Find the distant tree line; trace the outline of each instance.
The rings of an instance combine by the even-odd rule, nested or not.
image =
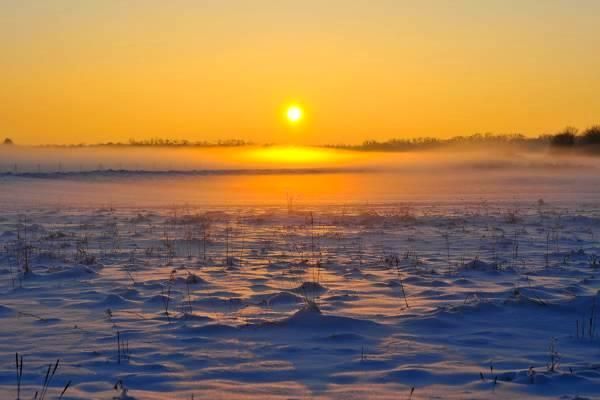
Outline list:
[[[428,137],[405,139],[396,138],[385,141],[368,140],[358,145],[341,144],[324,146],[330,148],[365,151],[401,152],[416,150],[427,150],[450,146],[462,148],[471,146],[492,145],[512,145],[531,150],[550,148],[563,149],[573,148],[600,153],[600,125],[595,125],[585,130],[580,133],[576,128],[568,127],[555,134],[546,134],[531,138],[521,134],[503,134],[481,133],[464,136],[458,136],[446,139]],[[106,142],[97,144],[55,145],[49,147],[96,147],[100,146],[111,147],[235,147],[253,145],[253,143],[238,139],[220,140],[213,142],[155,138],[141,140],[131,139],[127,142]],[[7,137],[2,143],[10,146],[14,142]]]
[[[368,151],[400,151],[425,150],[451,146],[462,147],[479,145],[502,144],[510,144],[531,147],[536,147],[547,146],[551,139],[551,135],[546,135],[533,138],[520,134],[506,134],[478,133],[472,135],[462,136],[458,136],[446,139],[426,137],[422,138],[400,139],[393,139],[381,142],[373,140],[364,141],[361,145],[334,145],[329,147],[344,149]]]
[[[249,145],[252,143],[241,140],[234,139],[226,140],[219,140],[215,142],[201,141],[178,140],[158,138],[151,138],[153,139],[141,140],[130,139],[127,145],[136,146],[189,146],[208,147],[213,146],[232,147]]]
[[[576,128],[569,127],[551,137],[551,146],[564,148],[577,147],[586,147],[590,149],[600,149],[600,125],[597,125],[584,130],[580,135]]]
[[[531,138],[521,134],[508,134],[502,135],[489,133],[460,136],[444,139],[427,137],[423,138],[401,139],[393,139],[381,142],[373,140],[364,141],[361,145],[332,145],[327,147],[342,149],[368,151],[385,151],[396,152],[418,150],[427,150],[452,146],[462,148],[470,146],[489,145],[512,145],[531,150],[549,148],[575,148],[600,152],[600,124],[589,128],[580,133],[574,128],[569,127],[555,134],[546,134]]]
[[[235,147],[252,145],[252,143],[247,141],[234,139],[226,140],[219,140],[214,142],[204,141],[195,141],[158,138],[153,138],[141,140],[131,139],[127,142],[112,142],[112,141],[93,144],[83,144],[85,143],[70,145],[51,145],[46,147]]]

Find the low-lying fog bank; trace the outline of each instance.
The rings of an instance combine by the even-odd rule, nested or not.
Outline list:
[[[571,154],[542,151],[524,151],[510,147],[416,152],[377,153],[304,147],[164,148],[107,147],[61,148],[32,148],[11,146],[0,149],[0,203],[8,207],[16,204],[45,205],[93,206],[110,204],[127,206],[188,204],[285,204],[290,198],[302,203],[385,203],[401,201],[432,201],[495,200],[516,201],[544,198],[556,201],[594,201],[599,198],[599,174],[600,158]]]

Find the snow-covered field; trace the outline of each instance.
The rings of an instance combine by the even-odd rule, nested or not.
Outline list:
[[[153,207],[6,207],[0,216],[0,398],[17,399],[20,359],[22,355],[21,399],[40,398],[57,399],[67,382],[71,382],[63,399],[511,399],[534,398],[575,399],[600,397],[600,262],[600,203],[554,203],[533,198],[510,201],[417,202],[397,204],[334,206]],[[41,389],[51,363],[47,393]]]

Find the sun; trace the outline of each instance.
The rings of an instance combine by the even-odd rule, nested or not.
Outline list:
[[[301,107],[297,105],[292,105],[287,108],[286,114],[287,118],[290,123],[295,124],[302,120],[303,116],[303,111]]]

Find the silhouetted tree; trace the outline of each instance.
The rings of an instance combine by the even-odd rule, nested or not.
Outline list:
[[[600,125],[596,125],[591,127],[584,131],[582,135],[580,140],[582,144],[587,145],[600,145]]]
[[[4,145],[10,145],[14,144],[12,140],[13,139],[7,138],[5,138],[3,142]]]
[[[571,147],[575,145],[576,139],[577,129],[569,127],[563,131],[553,136],[551,140],[551,145],[558,147]]]

